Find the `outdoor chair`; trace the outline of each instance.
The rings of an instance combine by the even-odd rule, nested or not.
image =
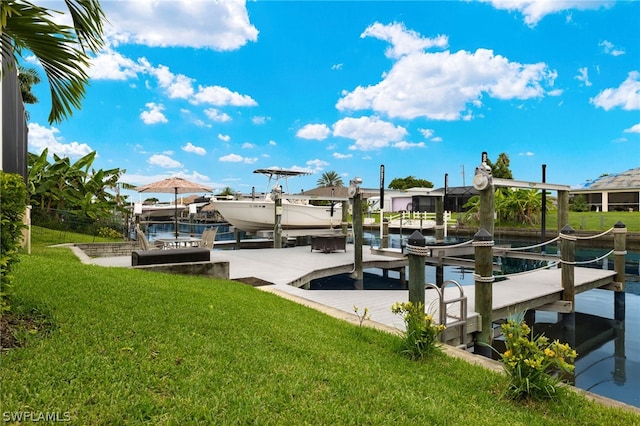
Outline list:
[[[215,242],[215,238],[217,231],[217,227],[212,227],[214,228],[208,228],[203,231],[202,238],[201,247],[205,247],[211,250],[214,246]]]
[[[135,229],[136,233],[136,237],[137,239],[140,243],[142,250],[149,251],[147,250],[159,249],[160,247],[155,245],[151,246],[146,236],[138,224],[136,224]]]

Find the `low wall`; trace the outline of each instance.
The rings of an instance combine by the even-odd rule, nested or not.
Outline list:
[[[130,256],[133,251],[143,249],[138,241],[129,241],[127,242],[116,242],[94,243],[78,243],[74,245],[79,248],[88,256],[92,258],[97,257],[129,256]]]
[[[193,262],[169,264],[158,264],[152,265],[134,266],[133,269],[140,269],[159,272],[188,275],[206,276],[212,278],[229,279],[229,261],[219,262],[201,261],[203,262]]]

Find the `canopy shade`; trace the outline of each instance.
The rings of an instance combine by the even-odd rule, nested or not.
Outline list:
[[[136,188],[136,192],[163,193],[175,193],[175,207],[174,211],[175,219],[175,237],[178,238],[179,234],[177,204],[177,195],[179,194],[198,192],[212,192],[212,188],[196,183],[187,180],[176,176],[140,186]]]
[[[165,193],[182,193],[205,192],[212,192],[212,188],[196,183],[187,180],[179,177],[172,177],[159,181],[150,183],[136,188],[136,192]]]

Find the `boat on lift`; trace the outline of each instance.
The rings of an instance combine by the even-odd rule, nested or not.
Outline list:
[[[325,228],[329,229],[340,226],[342,218],[341,203],[336,203],[334,199],[328,199],[330,205],[315,205],[310,203],[310,199],[290,194],[288,187],[288,178],[311,174],[303,171],[278,168],[255,169],[254,173],[268,176],[267,190],[262,198],[225,200],[216,199],[212,198],[211,203],[227,222],[239,229],[251,233],[266,230],[273,230],[275,225],[275,197],[280,196],[282,200],[282,208],[280,222],[282,229],[312,229]]]

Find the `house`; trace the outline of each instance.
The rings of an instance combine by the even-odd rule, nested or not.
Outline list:
[[[640,167],[619,173],[607,175],[586,183],[578,188],[574,188],[570,190],[570,196],[584,195],[587,203],[591,211],[640,211]]]

